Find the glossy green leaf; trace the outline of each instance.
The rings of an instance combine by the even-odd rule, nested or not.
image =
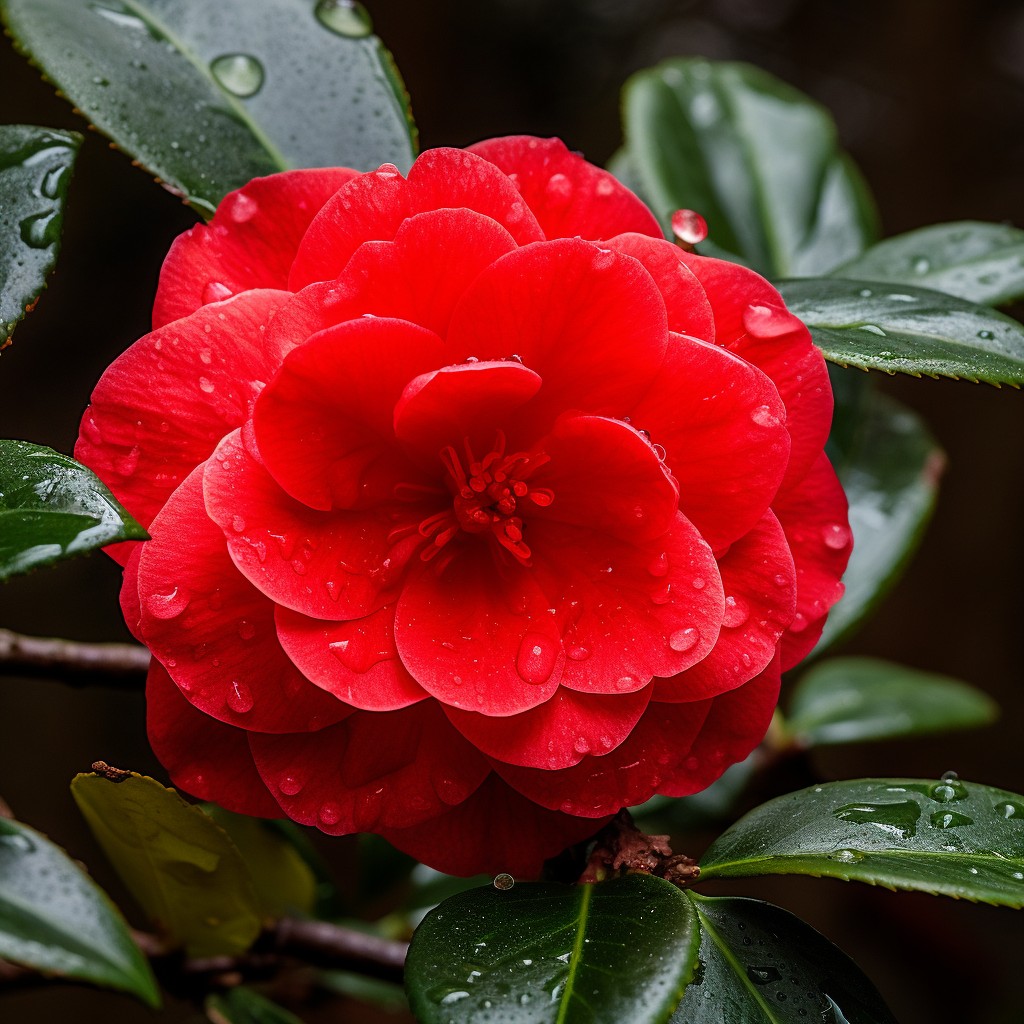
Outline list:
[[[671,1020],[673,1024],[882,1024],[896,1023],[877,991],[853,961],[828,940],[794,915],[764,902],[742,898],[706,898],[690,892],[700,922],[700,969]]]
[[[23,125],[0,125],[0,350],[6,345],[16,325],[37,300],[56,261],[59,250],[65,200],[73,166],[82,138],[79,134]]]
[[[832,271],[834,277],[912,285],[947,293],[979,304],[998,305],[1024,297],[1024,231],[1009,225],[964,221],[930,226],[888,239],[873,246],[859,257]]]
[[[654,876],[632,875],[591,885],[521,884],[503,892],[489,886],[453,896],[428,915],[414,935],[406,966],[406,982],[413,1011],[421,1024],[457,1024],[487,1020],[504,1024],[644,1024],[667,1021],[696,965],[698,935],[694,908],[681,890]]]
[[[159,1006],[159,995],[149,964],[131,938],[127,923],[105,893],[60,849],[36,831],[20,823],[0,818],[0,955],[2,959],[50,973],[133,993],[151,1006]]]
[[[71,458],[44,447],[19,441],[0,440],[0,580],[119,541],[146,539],[148,535],[128,514],[93,472]]]
[[[855,742],[975,727],[991,723],[997,716],[998,706],[981,691],[949,677],[923,672],[878,659],[853,657],[831,659],[811,669],[800,680],[791,697],[787,726],[802,745],[811,746]]]
[[[414,155],[413,129],[403,86],[389,54],[373,34],[361,5],[341,0],[71,0],[0,0],[0,9],[16,42],[91,122],[172,190],[207,212],[227,193],[253,178],[290,167],[349,166],[364,170],[389,161],[406,170]]]
[[[924,288],[835,278],[805,278],[777,283],[789,309],[806,324],[827,359],[840,365],[917,376],[944,377],[1018,387],[1024,382],[1024,325],[989,308]]]
[[[622,99],[627,156],[619,161],[638,184],[640,193],[665,224],[677,208],[697,209],[708,221],[710,243],[741,257],[762,273],[775,276],[820,274],[860,254],[877,236],[873,203],[855,166],[838,147],[835,127],[827,111],[792,87],[751,65],[679,58],[635,74],[626,84]]]
[[[287,836],[271,822],[228,812],[218,805],[204,805],[205,812],[225,831],[240,853],[253,882],[261,913],[265,917],[278,918],[288,915],[311,916],[316,903],[318,881],[312,869]]]
[[[949,774],[938,780],[859,780],[829,783],[785,795],[754,809],[720,837],[701,860],[701,879],[772,874],[801,874],[861,881],[894,889],[910,889],[1014,907],[1024,907],[1024,797],[992,787],[962,782]]]
[[[846,634],[872,610],[895,582],[920,541],[935,504],[945,457],[918,416],[898,402],[871,391],[864,395],[859,410],[859,418],[846,450],[833,453],[837,469],[849,501],[849,519],[854,538],[853,552],[843,579],[846,593],[832,610],[815,653],[820,653]]]
[[[186,803],[177,793],[152,779],[134,774],[117,783],[95,774],[79,774],[72,782],[72,794],[95,836],[130,891],[155,926],[172,942],[183,945],[189,956],[231,955],[246,951],[260,932],[261,921],[259,904],[245,862],[225,832],[198,807]]]
[[[250,988],[239,986],[219,993],[208,996],[205,1003],[205,1008],[208,1019],[214,1024],[302,1024],[300,1018]]]

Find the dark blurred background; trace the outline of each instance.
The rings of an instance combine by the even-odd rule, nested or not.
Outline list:
[[[524,133],[558,136],[602,164],[619,144],[618,90],[629,73],[676,54],[747,60],[771,71],[830,107],[843,139],[875,191],[886,235],[937,222],[965,218],[1024,223],[1024,5],[1018,0],[686,0],[368,0],[377,30],[393,52],[410,91],[424,147],[465,144],[489,135]],[[844,648],[958,676],[990,692],[1004,709],[998,724],[971,734],[825,749],[813,756],[813,770],[823,779],[886,775],[934,777],[951,768],[967,779],[1023,791],[1021,650],[1024,417],[1019,393],[966,382],[885,378],[883,388],[922,413],[950,457],[938,510],[915,563],[876,615]],[[48,290],[0,359],[0,436],[22,438],[70,452],[92,386],[110,359],[146,330],[160,262],[174,236],[195,222],[193,214],[90,132],[72,185],[62,255]],[[1019,1024],[1024,1018],[1021,916],[1010,911],[829,881],[793,878],[731,884],[728,891],[764,897],[802,915],[855,958],[879,986],[901,1024]],[[142,694],[5,677],[0,678],[0,792],[21,819],[49,834],[120,895],[67,793],[68,780],[96,759],[164,777],[145,744]],[[98,640],[127,639],[117,603],[119,570],[100,554],[0,586],[0,626],[26,632]],[[146,1022],[155,1016],[129,1000],[76,987],[0,995],[0,1020],[6,1022]],[[0,121],[81,128],[79,120],[4,39],[0,48]],[[311,1021],[385,1020],[354,1004],[333,1002],[305,1016]],[[185,1003],[172,1005],[160,1019],[185,1022],[195,1012]],[[350,850],[343,841],[320,845],[340,865]],[[693,836],[693,854],[712,836]]]

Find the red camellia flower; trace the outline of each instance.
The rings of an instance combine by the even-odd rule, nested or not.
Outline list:
[[[535,875],[543,859],[592,833],[623,805],[701,790],[762,739],[776,701],[781,673],[810,651],[835,600],[851,545],[844,495],[823,452],[833,403],[823,358],[769,283],[743,267],[694,255],[664,240],[648,208],[613,178],[553,141],[519,137],[424,153],[409,171],[302,170],[257,180],[225,198],[213,220],[176,240],[162,271],[152,330],[115,361],[96,387],[75,454],[95,469],[153,538],[115,551],[126,565],[122,604],[133,632],[154,654],[148,682],[149,732],[154,750],[182,789],[245,814],[288,817],[334,834],[374,831],[429,864],[455,874],[502,870]]]

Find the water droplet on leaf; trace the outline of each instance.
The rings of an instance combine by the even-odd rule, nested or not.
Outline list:
[[[325,27],[339,35],[351,38],[359,38],[367,36],[372,33],[372,23],[369,15],[363,5],[355,0],[319,0],[315,9],[315,17]]]
[[[264,69],[260,62],[250,54],[234,53],[217,56],[210,64],[211,73],[217,82],[227,91],[240,98],[247,98],[256,94],[264,83]]]

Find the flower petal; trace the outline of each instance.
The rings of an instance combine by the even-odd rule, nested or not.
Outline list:
[[[393,441],[392,412],[408,381],[447,360],[443,342],[432,332],[401,320],[369,318],[345,322],[322,332],[291,352],[256,404],[252,422],[260,452],[269,473],[289,495],[314,509],[354,508],[392,499],[395,485],[419,477]]]
[[[312,222],[301,243],[290,274],[289,287],[296,291],[313,282],[336,278],[358,247],[367,241],[393,239],[403,222],[419,213],[440,209],[468,209],[484,215],[506,228],[520,246],[544,237],[535,219],[511,181],[489,162],[463,150],[439,148],[426,151],[416,159],[406,180],[389,164],[354,179],[341,188]]]
[[[579,236],[588,239],[605,239],[627,231],[638,232],[661,238],[661,229],[647,206],[612,175],[570,152],[562,141],[556,138],[543,139],[527,136],[511,136],[481,141],[467,148],[494,164],[511,177],[536,217],[547,238]]]
[[[540,769],[559,770],[576,764],[590,752],[602,753],[613,749],[624,741],[640,718],[650,699],[652,688],[648,687],[631,693],[610,695],[581,693],[560,687],[550,699],[540,706],[506,718],[499,718],[449,707],[445,709],[451,723],[482,752],[499,761]]]
[[[768,512],[756,527],[733,545],[718,563],[726,596],[723,627],[713,650],[700,662],[674,678],[657,680],[654,698],[659,701],[689,701],[702,700],[739,687],[763,671],[775,657],[778,642],[793,619],[796,609],[797,585],[793,557],[782,529],[774,514]]]
[[[526,246],[496,260],[468,289],[453,316],[447,341],[455,359],[493,360],[517,356],[544,379],[544,386],[531,407],[540,422],[552,423],[558,414],[570,409],[601,415],[621,416],[645,393],[663,363],[667,342],[667,322],[663,299],[653,279],[637,261],[580,239],[564,239]]]
[[[190,316],[146,335],[117,358],[100,378],[82,420],[81,433],[75,447],[75,457],[92,468],[143,526],[147,528],[171,493],[196,466],[205,461],[223,436],[247,420],[253,400],[277,369],[284,354],[265,339],[264,326],[289,296],[280,291],[254,291],[217,305],[204,307]],[[118,553],[126,558],[130,549]]]
[[[278,641],[274,624],[274,606],[233,567],[220,528],[207,517],[202,494],[202,467],[198,467],[172,495],[152,524],[152,539],[144,544],[138,566],[139,634],[190,703],[213,718],[249,730],[277,732],[320,728],[344,717],[352,710],[307,681],[289,661]]]
[[[153,323],[154,329],[187,315],[204,305],[248,290],[265,288],[286,289],[292,260],[311,220],[340,186],[360,173],[346,168],[298,169],[252,180],[241,189],[226,194],[210,223],[195,226],[176,238],[163,264],[154,304]]]
[[[302,824],[313,825],[332,835],[413,826],[466,800],[483,781],[490,770],[486,760],[450,725],[434,702],[426,701],[403,710],[388,712],[357,712],[337,726],[316,733],[275,736],[251,734],[249,738],[256,765],[264,781],[289,816]]]
[[[418,826],[404,829],[381,828],[377,831],[394,846],[439,871],[460,876],[467,876],[483,872],[490,874],[507,872],[524,881],[540,877],[545,860],[596,833],[605,821],[570,816],[548,810],[521,796],[493,773],[469,799],[441,815],[428,819]]]
[[[231,559],[240,573],[273,602],[314,618],[338,621],[363,617],[394,599],[389,596],[410,553],[422,540],[388,541],[394,523],[376,512],[321,512],[306,507],[285,493],[242,439],[240,431],[226,437],[207,464],[203,480],[206,511],[223,532]]]
[[[748,362],[718,347],[695,339],[672,335],[663,368],[644,397],[630,412],[631,423],[649,433],[651,440],[664,448],[666,465],[679,483],[679,508],[689,517],[715,551],[722,550],[756,525],[774,498],[788,465],[790,441],[785,424],[786,410],[770,378]]]
[[[278,639],[291,660],[308,679],[340,700],[361,710],[388,711],[401,709],[427,697],[427,693],[414,681],[399,659],[394,641],[394,605],[388,605],[362,618],[341,622],[331,622],[310,618],[282,607],[276,609]]]
[[[184,696],[159,662],[153,661],[148,674],[146,690],[148,736],[153,752],[167,770],[174,785],[199,799],[212,801],[233,812],[258,817],[282,818],[283,813],[256,771],[245,731],[225,724],[196,709]]]
[[[797,613],[782,640],[782,669],[788,670],[801,661],[813,648],[820,636],[829,610],[842,596],[844,588],[840,581],[852,551],[853,537],[849,526],[846,496],[827,457],[821,453],[810,473],[796,486],[781,490],[773,505],[785,533],[796,564],[797,584]]]

